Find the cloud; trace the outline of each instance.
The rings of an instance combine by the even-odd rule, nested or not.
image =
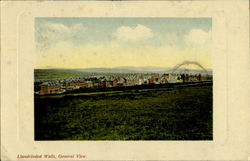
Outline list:
[[[115,35],[116,38],[121,41],[129,41],[134,42],[148,39],[152,37],[153,36],[153,32],[152,34],[151,29],[143,25],[139,24],[137,26],[133,28],[128,26],[123,26],[118,28],[114,35]]]
[[[61,23],[57,23],[45,22],[46,23],[37,24],[36,27],[36,36],[37,48],[41,50],[46,49],[48,49],[52,45],[60,41],[65,41],[71,39],[75,37],[80,33],[84,33],[86,30],[86,28],[81,24],[65,25]]]
[[[62,24],[57,24],[49,23],[45,23],[43,27],[46,28],[47,31],[54,32],[64,32],[68,33],[72,30],[69,29],[71,28]]]
[[[207,32],[203,30],[199,29],[195,29],[191,30],[186,36],[185,34],[183,38],[185,42],[185,43],[191,45],[200,45],[205,44],[211,41],[211,30]]]

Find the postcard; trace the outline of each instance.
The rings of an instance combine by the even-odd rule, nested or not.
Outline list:
[[[248,116],[249,98],[249,26],[248,1],[243,1],[166,1],[151,2],[147,1],[72,1],[32,1],[28,2],[20,1],[13,2],[5,1],[1,3],[1,114],[1,160],[142,160],[247,160],[249,152]]]

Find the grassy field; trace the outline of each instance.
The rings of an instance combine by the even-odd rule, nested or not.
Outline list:
[[[61,97],[35,97],[35,140],[212,140],[212,85],[195,86],[168,88],[161,88],[154,90],[129,90],[121,92],[106,92],[95,94],[91,93],[82,95],[69,95]]]
[[[38,69],[34,70],[34,77],[37,79],[63,79],[80,77],[87,76],[87,74],[85,73],[80,72],[76,71],[64,70],[57,70],[47,69],[49,70],[43,69]]]

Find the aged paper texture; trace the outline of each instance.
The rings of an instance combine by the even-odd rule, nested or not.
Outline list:
[[[1,4],[1,160],[6,161],[13,160],[247,160],[249,152],[249,75],[249,1],[231,1],[158,1],[154,2],[148,1],[122,1],[116,2],[88,1],[42,1],[38,2],[32,1],[27,2],[23,1],[2,1]],[[77,17],[82,18],[119,18],[123,17],[130,18],[212,18],[212,58],[213,80],[213,140],[182,141],[180,140],[118,141],[96,141],[90,140],[86,141],[68,140],[39,141],[35,140],[34,127],[34,71],[38,57],[36,53],[35,34],[35,19],[38,18],[73,18]],[[62,158],[58,157],[60,155],[74,155],[73,159],[69,157]],[[21,155],[32,155],[37,157],[31,158],[22,158]],[[46,159],[45,155],[51,156]]]

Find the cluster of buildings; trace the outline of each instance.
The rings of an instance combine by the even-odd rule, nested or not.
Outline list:
[[[39,87],[37,91],[35,93],[40,95],[51,94],[58,94],[66,92],[68,90],[70,90],[82,88],[98,88],[115,87],[134,86],[138,85],[155,84],[179,83],[190,82],[201,82],[202,80],[202,75],[200,74],[196,75],[182,74],[163,74],[139,75],[133,74],[135,75],[128,75],[124,76],[120,75],[112,76],[94,76],[82,78],[74,78],[58,80],[36,80],[35,82],[35,86]]]

